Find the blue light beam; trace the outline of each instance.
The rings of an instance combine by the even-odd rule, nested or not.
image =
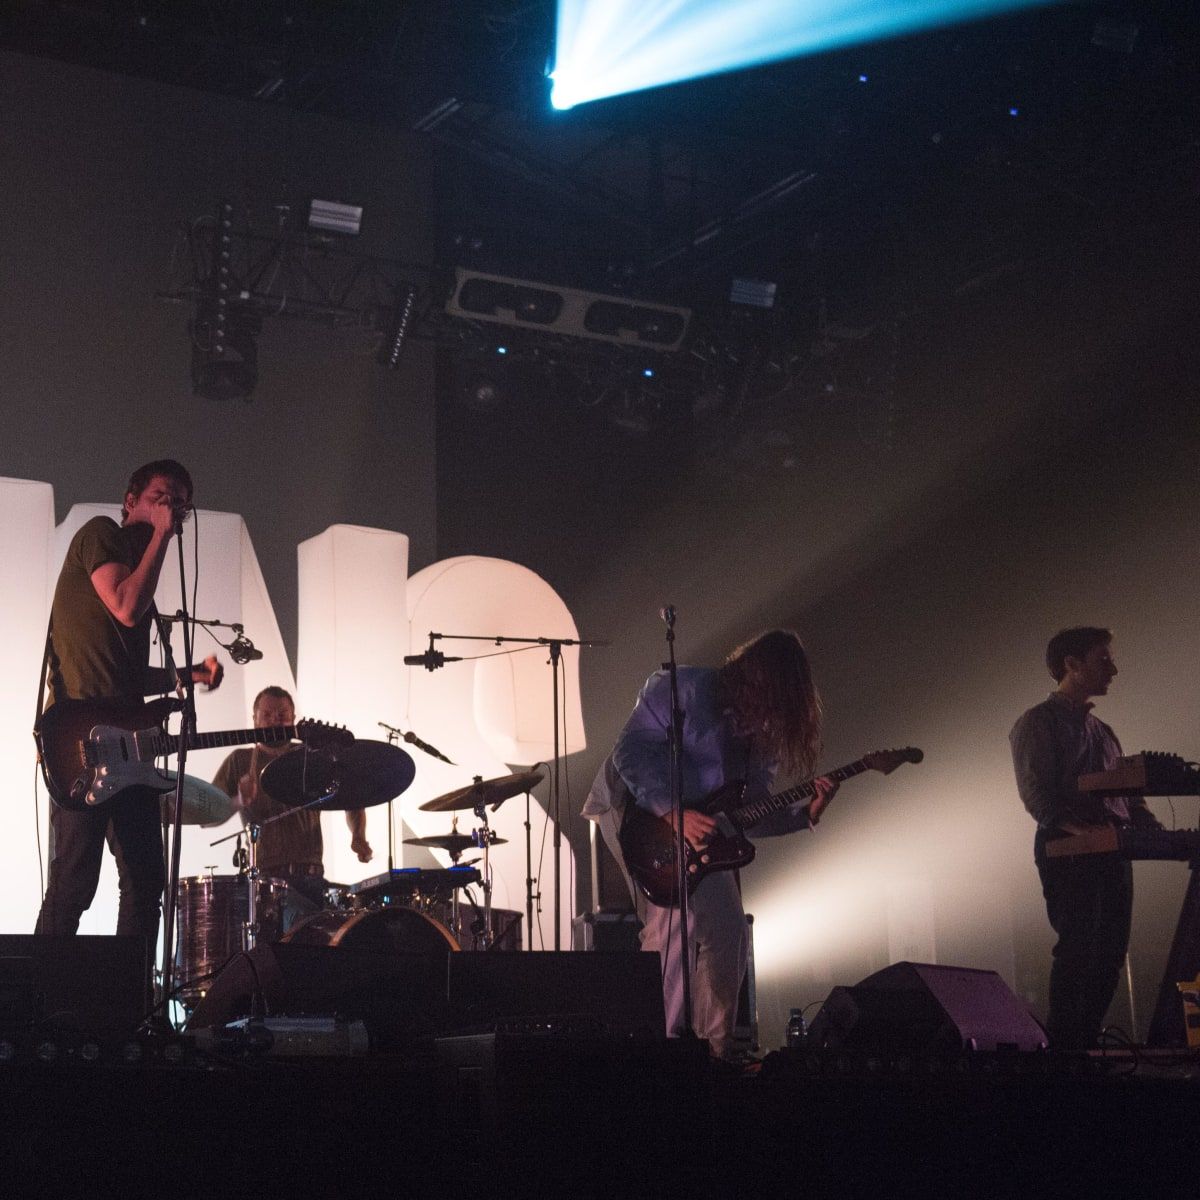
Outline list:
[[[972,20],[1051,2],[1047,0],[559,0],[551,104],[562,110],[585,102],[931,27]]]

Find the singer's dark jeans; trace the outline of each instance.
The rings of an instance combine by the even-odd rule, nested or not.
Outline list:
[[[52,806],[53,857],[50,863],[48,884],[34,932],[59,936],[76,934],[82,914],[92,903],[98,884],[106,840],[117,862],[120,895],[116,933],[145,936],[152,946],[157,938],[164,881],[163,845],[159,795],[149,789],[133,787],[104,804],[78,812]]]
[[[1044,838],[1039,834],[1035,855],[1051,925],[1059,937],[1053,951],[1047,1031],[1053,1049],[1082,1050],[1096,1046],[1106,1013],[1117,988],[1129,942],[1133,892],[1131,863],[1108,853],[1047,860],[1043,852]]]

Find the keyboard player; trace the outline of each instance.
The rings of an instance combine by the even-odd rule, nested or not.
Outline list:
[[[1077,780],[1081,774],[1112,769],[1123,752],[1114,731],[1094,714],[1092,699],[1106,695],[1117,672],[1109,629],[1077,626],[1057,633],[1047,645],[1046,664],[1057,686],[1047,699],[1022,714],[1009,734],[1017,786],[1025,807],[1038,824],[1033,848],[1050,922],[1058,939],[1053,951],[1047,1030],[1052,1048],[1081,1051],[1096,1046],[1128,949],[1132,904],[1132,868],[1130,862],[1114,854],[1047,859],[1046,842],[1110,825],[1158,826],[1141,796],[1096,796],[1078,791]]]

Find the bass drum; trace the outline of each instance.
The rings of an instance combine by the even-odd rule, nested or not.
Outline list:
[[[443,955],[461,949],[455,938],[440,921],[410,908],[391,906],[378,909],[353,912],[321,911],[299,920],[281,940],[286,943],[349,948],[384,953]]]

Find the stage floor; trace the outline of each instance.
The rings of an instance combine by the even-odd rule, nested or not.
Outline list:
[[[0,1124],[5,1196],[176,1197],[276,1196],[351,1197],[534,1196],[538,1197],[935,1196],[1195,1196],[1200,1133],[1200,1062],[1192,1058],[1059,1060],[1045,1055],[976,1056],[940,1065],[779,1051],[749,1074],[709,1060],[700,1046],[546,1034],[480,1035],[426,1041],[403,1054],[321,1059],[207,1059],[186,1051],[181,1063],[19,1059],[0,1065]]]

